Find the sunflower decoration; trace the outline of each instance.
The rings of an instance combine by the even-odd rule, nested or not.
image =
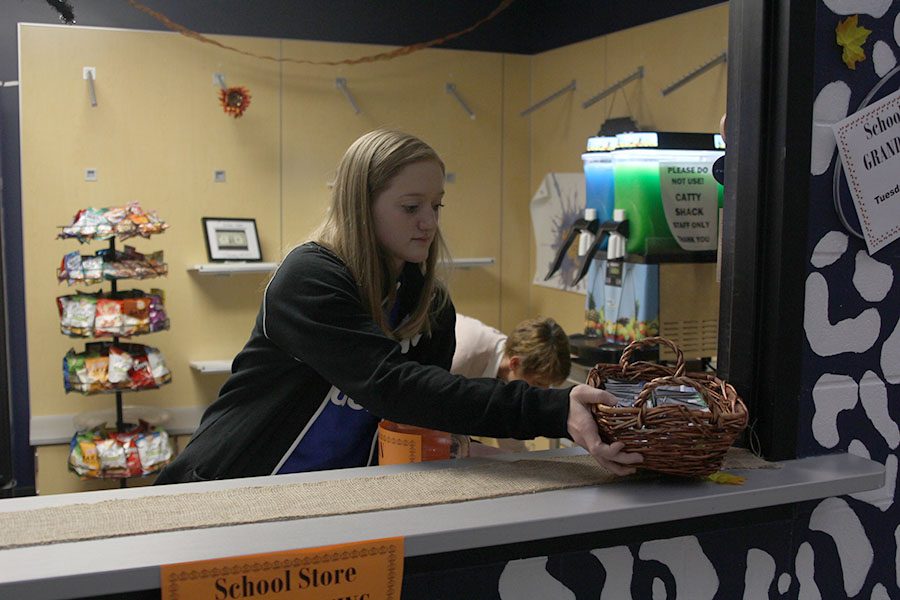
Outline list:
[[[219,91],[219,99],[225,113],[234,117],[238,118],[242,116],[250,104],[251,100],[251,96],[248,89],[242,86],[224,88]]]

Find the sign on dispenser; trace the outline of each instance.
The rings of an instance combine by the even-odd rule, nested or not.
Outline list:
[[[715,251],[717,245],[718,211],[723,199],[723,187],[713,178],[713,164],[723,153],[724,145],[720,136],[712,134],[664,132],[621,133],[617,137],[617,149],[612,153],[614,178],[614,206],[626,210],[630,223],[630,232],[626,252],[643,256],[668,255],[701,251]]]

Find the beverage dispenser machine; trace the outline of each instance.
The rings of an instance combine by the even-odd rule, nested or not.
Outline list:
[[[725,152],[721,135],[671,132],[637,132],[619,134],[613,138],[592,137],[583,156],[586,187],[586,222],[595,219],[600,223],[589,229],[612,232],[594,241],[595,247],[585,252],[590,243],[580,239],[580,254],[586,254],[587,291],[584,335],[571,336],[576,356],[584,355],[581,363],[612,362],[620,350],[631,341],[657,335],[669,338],[681,347],[687,359],[706,361],[716,356],[718,329],[718,285],[716,281],[716,255],[719,217],[724,188],[713,178],[713,163]],[[640,359],[674,359],[669,348],[661,348],[659,356],[643,355]],[[615,229],[608,224],[627,222],[627,227]],[[616,232],[627,231],[627,238]]]

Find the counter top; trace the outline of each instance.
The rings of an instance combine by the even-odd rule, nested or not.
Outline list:
[[[608,530],[767,507],[870,490],[884,484],[884,466],[850,454],[834,454],[783,462],[781,468],[743,471],[747,482],[739,486],[670,479],[625,480],[603,485],[446,504],[285,521],[257,523],[0,550],[0,597],[75,598],[96,594],[111,594],[159,587],[159,565],[224,557],[320,546],[396,536],[405,536],[405,556],[417,556]],[[310,482],[420,470],[452,468],[484,461],[511,461],[523,458],[523,454],[501,454],[482,458],[254,478],[2,500],[0,511],[5,512],[159,495],[218,490],[261,485]],[[530,458],[584,454],[580,448],[568,448],[527,454]]]

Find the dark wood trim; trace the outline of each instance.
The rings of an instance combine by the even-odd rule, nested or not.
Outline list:
[[[807,0],[732,0],[730,7],[728,118],[725,199],[718,371],[739,390],[751,409],[751,425],[746,442],[757,446],[768,459],[781,460],[795,457],[804,337],[803,325],[812,104],[814,55],[815,5]]]
[[[13,446],[9,378],[7,340],[7,316],[5,276],[5,263],[2,252],[3,242],[3,214],[0,210],[0,498],[5,497],[15,485],[15,478],[13,472]],[[3,187],[2,166],[0,166],[0,195],[2,195]],[[0,119],[0,132],[2,132],[2,119]]]

